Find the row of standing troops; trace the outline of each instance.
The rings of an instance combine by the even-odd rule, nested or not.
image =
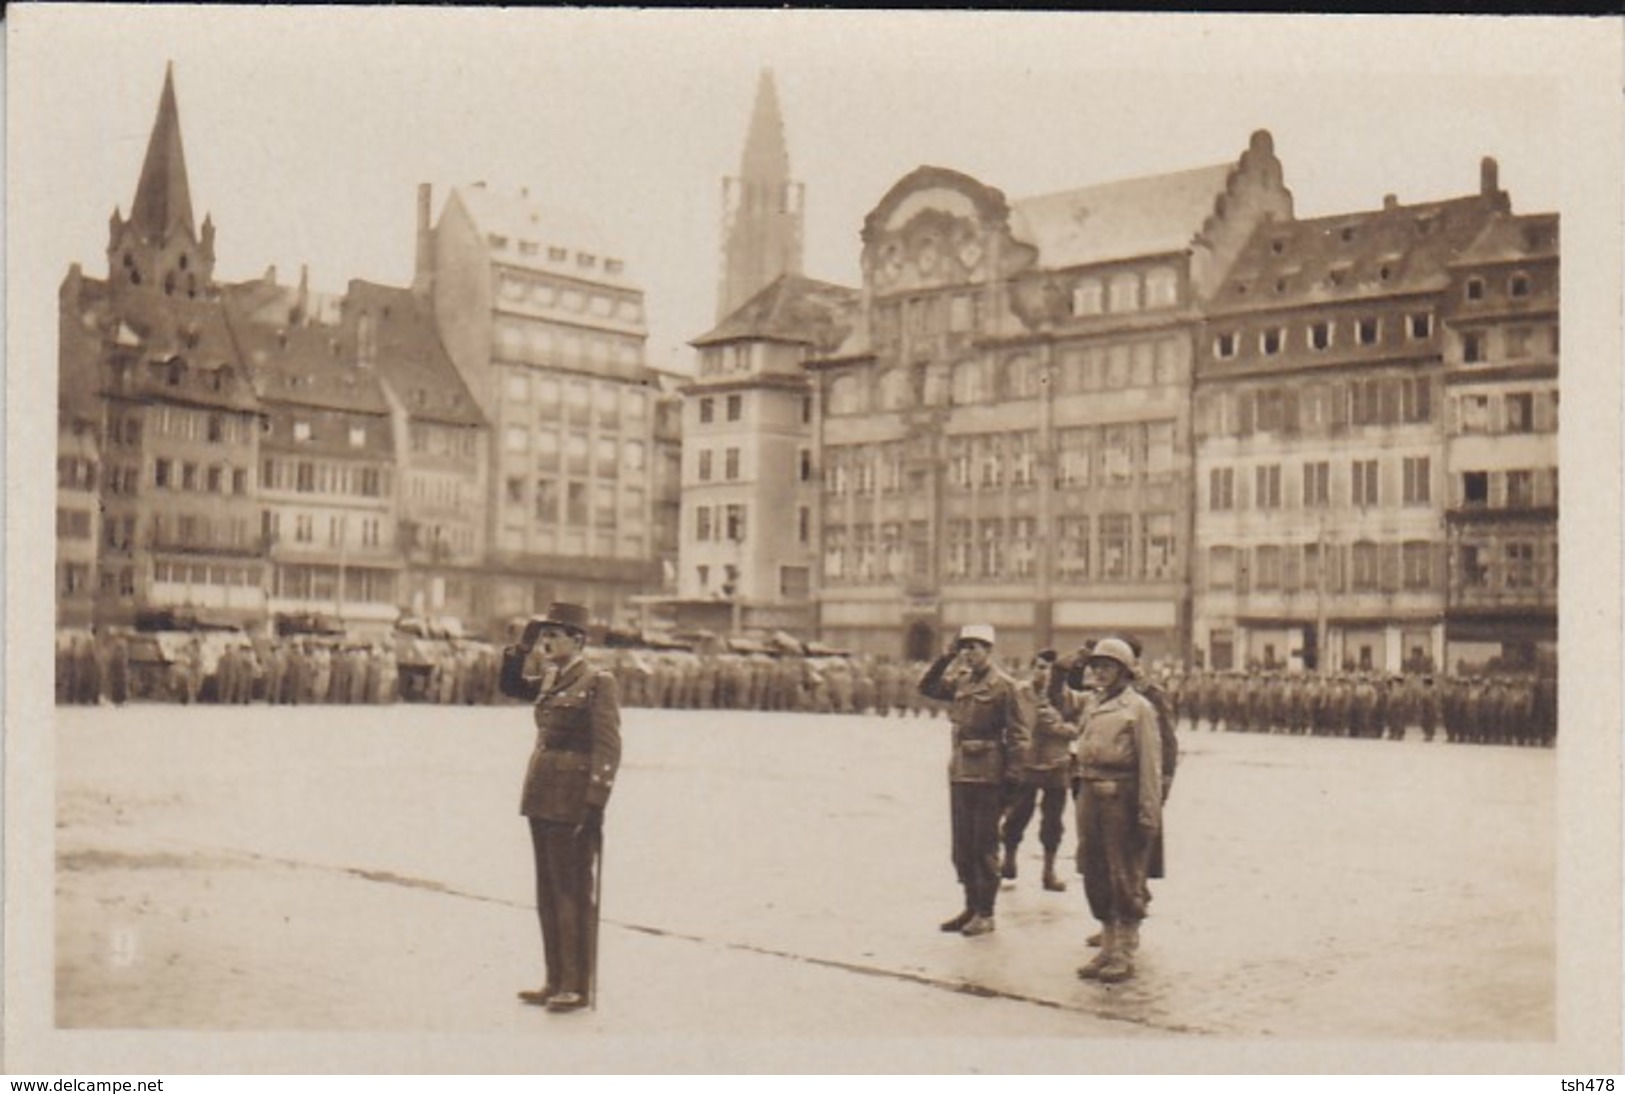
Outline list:
[[[1188,718],[1194,730],[1205,724],[1211,729],[1308,735],[1404,739],[1411,728],[1416,728],[1430,742],[1441,728],[1449,742],[1553,746],[1557,731],[1556,681],[1549,676],[1499,678],[1403,676],[1351,673],[1329,675],[1198,673],[1169,678],[1167,692],[1178,718]]]
[[[404,699],[449,704],[487,704],[499,701],[497,652],[483,643],[445,644],[404,670],[392,643],[337,644],[301,636],[229,645],[212,656],[196,637],[172,644],[168,661],[142,664],[132,662],[129,639],[117,632],[100,637],[76,634],[58,638],[56,657],[56,701],[60,704],[97,704],[105,699],[119,705],[134,698],[161,699],[180,703],[385,704]]]
[[[1088,904],[1101,929],[1088,939],[1100,952],[1078,970],[1079,977],[1113,983],[1132,977],[1140,927],[1151,899],[1147,879],[1162,876],[1162,812],[1178,762],[1173,713],[1158,685],[1138,674],[1139,647],[1128,637],[1109,637],[1086,645],[1066,659],[1047,649],[1034,657],[1028,677],[1017,680],[993,664],[994,627],[979,623],[962,628],[953,646],[928,668],[917,687],[923,696],[951,703],[952,747],[949,766],[951,857],[965,897],[962,911],[941,924],[941,930],[978,938],[995,930],[994,910],[1001,879],[1015,878],[1015,853],[1038,798],[1042,798],[1040,838],[1045,850],[1044,888],[1053,891],[1066,888],[1054,871],[1069,786],[1075,803],[1079,870]]]
[[[938,713],[938,707],[921,697],[914,685],[924,664],[905,664],[867,657],[809,657],[798,654],[704,654],[681,651],[650,653],[644,651],[618,650],[601,652],[594,660],[616,675],[624,705],[662,709],[708,709],[894,715]]]

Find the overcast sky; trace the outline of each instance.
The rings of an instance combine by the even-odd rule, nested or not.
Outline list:
[[[219,278],[246,279],[274,264],[287,282],[306,264],[316,289],[340,291],[351,276],[404,285],[412,272],[416,184],[434,183],[436,218],[449,186],[481,179],[593,218],[647,293],[651,365],[687,370],[692,352],[683,344],[712,325],[718,274],[720,180],[737,169],[759,71],[770,66],[778,82],[794,176],[806,184],[807,274],[855,285],[862,219],[898,178],[922,163],[958,168],[1015,197],[1235,159],[1255,128],[1270,129],[1300,216],[1378,207],[1387,192],[1407,202],[1469,193],[1477,187],[1480,157],[1494,155],[1516,211],[1565,210],[1562,73],[1575,56],[1574,25],[1465,19],[1185,17],[817,13],[207,10],[119,8],[13,10],[9,82],[14,307],[55,322],[55,289],[72,261],[104,277],[108,216],[116,206],[128,213],[168,60],[173,62],[196,219],[214,215]]]

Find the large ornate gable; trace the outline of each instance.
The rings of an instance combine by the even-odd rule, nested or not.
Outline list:
[[[1013,239],[1009,230],[1010,207],[1003,193],[955,170],[923,165],[896,183],[867,217],[862,231],[865,292],[873,296],[933,290],[983,282],[1027,268],[1036,258],[1036,250]]]

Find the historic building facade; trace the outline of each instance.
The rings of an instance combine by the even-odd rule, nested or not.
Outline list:
[[[1516,216],[1499,211],[1450,267],[1444,327],[1445,527],[1449,564],[1445,608],[1445,665],[1481,668],[1492,659],[1509,668],[1526,669],[1556,655],[1558,574],[1559,219],[1556,214]]]
[[[394,540],[404,567],[397,598],[402,608],[418,616],[449,617],[466,622],[484,622],[475,593],[483,573],[488,430],[474,399],[440,341],[430,301],[412,290],[352,280],[346,292],[341,337],[360,367],[376,371],[387,407],[393,447],[390,457],[396,477]]]
[[[76,498],[93,493],[99,521],[89,616],[97,622],[131,623],[141,612],[171,609],[210,612],[235,621],[257,618],[265,613],[265,545],[259,535],[253,483],[261,431],[252,379],[239,356],[214,277],[214,232],[211,220],[195,228],[172,73],[167,73],[130,215],[110,219],[107,279],[86,278],[76,263],[59,293],[59,457],[66,459],[68,488]],[[85,550],[81,506],[64,503],[66,531],[59,560],[68,570],[72,593],[62,604],[66,615],[84,617]]]
[[[686,411],[678,592],[686,606],[681,621],[717,630],[784,629],[810,635],[812,624],[813,515],[819,486],[813,473],[811,386],[802,365],[810,357],[833,350],[846,336],[857,294],[850,289],[787,274],[760,291],[710,332],[692,341],[698,352],[697,375],[684,389]]]
[[[838,351],[809,362],[816,386],[814,461],[823,482],[817,521],[820,623],[826,641],[875,652],[929,658],[952,629],[971,621],[993,622],[1015,650],[1072,644],[1105,631],[1131,631],[1157,656],[1182,655],[1189,624],[1186,561],[1190,549],[1189,390],[1198,311],[1260,220],[1291,218],[1292,206],[1268,133],[1259,132],[1236,162],[1015,201],[962,173],[925,166],[898,182],[867,217],[862,233],[864,282],[854,333]]]
[[[1194,402],[1195,473],[1194,660],[1210,668],[1420,669],[1442,664],[1445,609],[1443,368],[1450,260],[1469,246],[1493,216],[1508,208],[1492,161],[1484,161],[1479,193],[1452,200],[1403,205],[1388,197],[1381,210],[1261,225],[1209,306],[1198,353]]]
[[[644,362],[646,327],[642,291],[592,226],[535,203],[527,194],[499,195],[478,184],[454,189],[433,229],[429,224],[430,192],[420,187],[416,290],[431,300],[444,345],[492,430],[485,495],[487,575],[474,594],[477,615],[498,620],[539,610],[554,598],[581,601],[602,621],[625,618],[631,598],[661,584],[661,563],[653,554],[654,406],[659,390],[656,375]]]

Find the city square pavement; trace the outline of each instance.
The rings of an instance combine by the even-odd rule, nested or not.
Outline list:
[[[613,1070],[1074,1069],[1094,1045],[1120,1070],[1211,1070],[1210,1045],[1393,1045],[1392,1070],[1422,1070],[1424,1044],[1483,1045],[1485,1068],[1498,1071],[1496,1048],[1552,1040],[1556,1027],[1556,752],[1505,747],[1181,731],[1182,761],[1167,811],[1167,878],[1156,882],[1135,980],[1114,987],[1077,980],[1091,923],[1065,840],[1067,892],[1042,891],[1035,831],[1021,849],[1021,876],[1000,893],[996,933],[970,940],[935,929],[961,905],[947,851],[946,719],[627,710],[624,760],[606,825],[600,1001],[594,1012],[559,1016],[515,1003],[514,991],[542,982],[527,833],[516,802],[533,731],[523,707],[132,707],[57,710],[56,1025],[72,1030],[321,1032],[350,1047],[380,1034],[390,1048],[366,1070],[429,1071],[447,1045],[487,1047],[459,1065],[482,1070]],[[252,1057],[254,1071],[297,1066],[287,1057]],[[1274,1071],[1267,1050],[1240,1066]]]

